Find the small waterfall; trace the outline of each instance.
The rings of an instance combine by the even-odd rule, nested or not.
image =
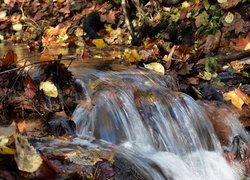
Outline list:
[[[143,177],[147,179],[217,179],[239,179],[239,177],[227,163],[223,157],[221,145],[213,128],[212,124],[203,107],[187,95],[176,91],[177,87],[173,78],[169,76],[160,76],[137,70],[123,71],[118,72],[110,71],[99,71],[86,68],[77,74],[78,79],[76,82],[82,91],[80,94],[81,102],[76,109],[72,117],[76,124],[78,137],[89,137],[103,140],[121,147],[121,148],[115,151],[133,164]],[[241,130],[234,128],[235,133],[241,133]],[[244,138],[248,139],[248,135],[244,133]]]

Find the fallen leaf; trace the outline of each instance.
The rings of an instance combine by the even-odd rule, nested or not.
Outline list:
[[[150,70],[156,71],[157,72],[163,75],[165,74],[165,70],[163,65],[157,62],[151,62],[153,63],[145,64],[144,63],[144,67]]]
[[[43,161],[40,155],[33,146],[30,145],[26,136],[23,136],[19,134],[16,134],[15,137],[16,152],[15,159],[16,162],[19,170],[32,173],[33,172],[34,172],[39,168]]]
[[[46,82],[41,82],[39,88],[41,90],[43,90],[44,94],[50,97],[52,97],[56,98],[58,96],[58,92],[57,87],[54,85],[55,84],[49,81],[44,81]]]
[[[15,31],[21,31],[22,29],[22,24],[20,23],[16,24],[15,24],[12,26]]]
[[[9,50],[3,59],[0,59],[0,67],[7,66],[14,64],[17,60],[17,56],[13,50]]]
[[[104,48],[108,46],[103,39],[95,39],[91,41],[93,42],[92,43],[98,48]]]
[[[192,77],[188,78],[188,81],[190,84],[197,85],[200,83],[200,78],[195,77]]]
[[[228,12],[225,18],[225,22],[229,24],[233,22],[234,18],[234,14],[230,12]]]
[[[8,147],[4,146],[1,146],[0,144],[0,154],[5,155],[12,155],[16,154],[16,151]]]
[[[249,50],[250,48],[250,31],[247,36],[244,38],[245,37],[240,37],[232,40],[233,44],[231,42],[231,47],[234,49],[239,51],[244,50]]]
[[[211,80],[212,76],[212,74],[211,73],[206,71],[201,71],[203,72],[198,72],[200,73],[196,76],[198,77],[205,80],[209,80],[207,81]]]
[[[237,95],[239,97],[243,100],[245,104],[249,105],[250,103],[250,98],[247,94],[243,92],[239,89],[236,89],[235,92]]]
[[[231,91],[228,92],[223,94],[224,100],[227,101],[231,100],[231,102],[236,108],[241,109],[243,104],[244,104],[244,102],[237,94],[235,90]]]
[[[133,50],[127,49],[126,48],[124,54],[123,54],[125,59],[129,60],[129,62],[136,62],[141,60],[141,58],[136,49],[131,49]]]

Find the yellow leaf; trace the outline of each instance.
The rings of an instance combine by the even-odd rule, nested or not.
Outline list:
[[[231,100],[231,102],[236,108],[241,109],[243,104],[244,104],[244,102],[237,94],[235,90],[228,92],[223,94],[224,100],[226,101]]]
[[[104,48],[108,46],[104,41],[103,39],[96,39],[92,40],[92,43],[98,48]]]
[[[151,62],[153,63],[145,64],[144,63],[144,67],[151,70],[155,71],[163,75],[165,74],[165,70],[162,64],[161,64],[157,62]]]
[[[58,91],[56,87],[53,83],[49,81],[44,81],[46,82],[41,82],[40,85],[39,89],[42,90],[43,90],[44,94],[48,96],[56,98],[58,95]]]
[[[15,139],[16,151],[15,160],[17,164],[19,170],[32,173],[33,172],[34,172],[39,168],[43,161],[40,155],[33,146],[30,145],[26,136],[23,136],[19,134],[16,134]]]
[[[136,62],[141,60],[141,58],[136,49],[131,50],[127,49],[126,49],[124,53],[124,58],[128,59],[130,62]]]
[[[0,146],[0,154],[8,155],[6,154],[11,155],[13,155],[17,152],[16,151],[12,149],[5,146]]]

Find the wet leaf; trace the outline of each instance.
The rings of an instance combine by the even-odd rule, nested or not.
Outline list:
[[[145,64],[144,63],[144,67],[151,70],[155,71],[163,75],[165,74],[165,70],[163,65],[157,62],[151,62],[153,63]]]
[[[77,147],[79,148],[75,150],[65,154],[67,158],[71,161],[76,164],[83,165],[87,166],[96,164],[98,161],[102,161],[101,160],[98,154],[98,153],[93,150],[84,149],[80,147]]]
[[[55,84],[49,81],[44,81],[46,82],[41,82],[40,85],[39,89],[42,90],[43,90],[44,94],[50,97],[52,97],[56,98],[58,96],[58,92],[57,87],[54,85]]]
[[[244,104],[244,102],[237,94],[235,90],[228,92],[223,94],[224,100],[227,101],[231,100],[231,102],[236,108],[241,109],[243,104]]]
[[[39,168],[43,161],[40,155],[33,146],[30,145],[26,136],[23,136],[19,134],[16,134],[15,136],[16,154],[15,159],[19,170],[32,173],[33,172],[34,172]]]
[[[98,48],[104,48],[108,46],[103,39],[95,39],[91,41],[93,42],[92,43]]]

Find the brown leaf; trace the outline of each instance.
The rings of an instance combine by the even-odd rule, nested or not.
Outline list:
[[[195,77],[192,77],[188,78],[188,81],[190,84],[197,85],[200,83],[200,78]]]
[[[245,37],[240,37],[232,40],[233,43],[231,43],[231,47],[234,49],[239,51],[244,50],[249,50],[250,48],[250,31],[247,36],[244,38]]]
[[[17,60],[17,56],[13,50],[9,50],[3,59],[0,59],[0,67],[8,66],[14,64]]]
[[[25,90],[24,95],[29,98],[31,99],[36,95],[35,91],[29,88],[25,88]]]

